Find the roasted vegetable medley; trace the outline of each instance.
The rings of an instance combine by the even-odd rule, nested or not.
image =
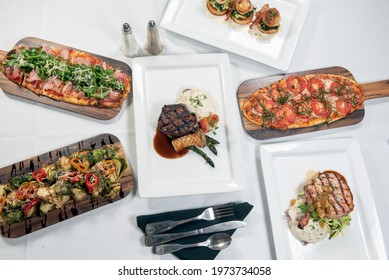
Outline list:
[[[59,209],[71,201],[79,201],[92,200],[101,197],[111,201],[119,195],[121,188],[119,180],[127,166],[126,160],[119,155],[117,146],[110,145],[98,149],[77,151],[69,156],[62,156],[54,163],[44,166],[40,169],[12,177],[7,184],[0,184],[0,223],[7,224],[18,222],[24,219],[29,218],[35,215],[43,215],[55,208]]]

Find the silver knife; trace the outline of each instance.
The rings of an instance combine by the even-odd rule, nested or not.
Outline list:
[[[229,221],[198,229],[194,230],[185,232],[173,233],[150,235],[145,237],[145,245],[149,247],[168,242],[174,240],[190,236],[205,234],[209,233],[220,232],[240,228],[246,226],[246,223],[241,221]]]

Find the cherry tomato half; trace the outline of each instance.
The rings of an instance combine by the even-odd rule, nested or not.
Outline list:
[[[204,132],[205,133],[209,132],[212,128],[213,129],[217,128],[217,125],[219,121],[219,116],[216,114],[211,113],[209,116],[205,117],[202,118],[199,123],[201,128]]]
[[[218,124],[219,120],[219,116],[216,114],[211,114],[207,117],[211,126],[212,127],[214,127]]]
[[[210,129],[211,127],[207,117],[203,117],[199,122],[200,126],[204,133],[207,133]]]

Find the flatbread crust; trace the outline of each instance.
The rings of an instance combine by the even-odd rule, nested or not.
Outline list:
[[[42,95],[55,100],[77,105],[110,108],[120,107],[121,106],[131,90],[131,78],[121,70],[117,69],[95,57],[87,53],[78,50],[68,49],[59,49],[52,47],[45,46],[37,47],[48,53],[54,55],[54,57],[62,57],[63,60],[73,65],[82,64],[87,66],[100,67],[105,70],[110,69],[115,71],[115,78],[123,84],[124,89],[121,92],[112,90],[106,97],[102,98],[88,97],[79,89],[73,86],[72,81],[65,83],[55,77],[51,77],[44,79],[40,78],[37,74],[32,71],[27,73],[17,67],[11,67],[7,65],[11,54],[15,54],[24,48],[29,49],[26,45],[19,45],[9,52],[1,65],[1,69],[6,77],[15,83],[22,86],[38,95]]]
[[[364,94],[361,86],[352,79],[341,76],[329,74],[309,74],[311,75],[299,76],[292,75],[259,89],[244,100],[242,107],[242,112],[246,119],[252,123],[265,128],[273,128],[283,130],[297,128],[309,127],[320,124],[333,122],[343,118],[363,106],[364,98]]]

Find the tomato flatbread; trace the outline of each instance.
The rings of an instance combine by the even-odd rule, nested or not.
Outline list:
[[[342,76],[327,74],[311,74],[303,76],[292,75],[273,83],[266,87],[261,88],[246,98],[242,106],[242,111],[244,115],[250,122],[265,128],[272,128],[283,130],[294,128],[308,127],[324,123],[330,123],[343,118],[364,105],[364,94],[360,85],[353,80]]]

